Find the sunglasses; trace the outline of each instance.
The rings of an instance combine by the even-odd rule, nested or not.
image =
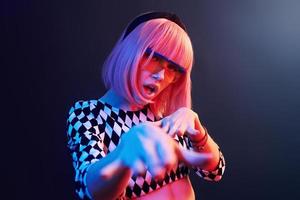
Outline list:
[[[147,67],[146,70],[147,70],[154,74],[157,73],[163,69],[161,68],[164,68],[166,76],[167,79],[173,82],[179,79],[180,76],[186,72],[185,68],[184,68],[176,63],[165,56],[159,53],[154,51],[150,48],[147,48],[144,55],[148,58],[148,57],[152,55],[152,61],[157,62],[158,62],[158,64],[156,65],[151,65],[151,67]],[[163,61],[169,63],[166,65],[159,64]]]
[[[159,53],[154,51],[150,48],[147,48],[145,52],[145,54],[148,58],[153,52],[153,56],[151,57],[167,61],[170,65],[169,66],[170,68],[182,74],[186,73],[186,72],[185,68],[181,66],[173,61],[169,59],[163,55]]]

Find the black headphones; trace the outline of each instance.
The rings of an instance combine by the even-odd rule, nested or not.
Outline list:
[[[146,12],[148,13],[144,13],[136,17],[128,26],[124,35],[123,40],[127,37],[127,35],[131,32],[139,25],[144,22],[154,19],[160,18],[164,18],[169,20],[175,23],[181,27],[184,31],[187,31],[185,26],[178,16],[175,14],[167,12]]]

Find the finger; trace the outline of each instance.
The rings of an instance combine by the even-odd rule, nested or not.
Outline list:
[[[166,171],[166,170],[161,163],[156,161],[151,161],[153,162],[149,162],[149,166],[148,169],[150,173],[154,178],[154,179],[158,180],[163,178]]]
[[[131,163],[132,167],[131,165],[133,175],[137,176],[135,175],[144,176],[145,174],[147,169],[144,163],[141,159],[137,159],[134,163]]]
[[[121,165],[121,161],[120,160],[116,160],[111,163],[107,165],[100,170],[100,177],[105,180],[109,179],[117,173],[120,169]]]
[[[187,130],[187,127],[185,123],[182,123],[180,127],[178,128],[177,133],[178,136],[183,136]]]
[[[161,127],[164,132],[168,133],[169,132],[170,124],[168,120],[162,120]]]
[[[186,132],[191,141],[196,141],[196,142],[200,140],[201,140],[202,136],[203,137],[200,133],[201,132],[193,128],[188,127]]]
[[[180,159],[181,155],[180,151],[179,150],[179,146],[177,142],[176,141],[176,140],[168,138],[168,145],[169,143],[172,147],[172,152],[168,155],[171,155],[169,160],[168,161],[170,164],[170,168],[169,172],[174,170],[175,174],[178,167],[178,163]]]
[[[199,131],[204,132],[205,131],[204,128],[203,128],[201,123],[197,114],[196,113],[195,124],[195,129],[197,130],[201,130]]]
[[[141,140],[144,145],[142,149],[143,149],[140,153],[140,157],[143,162],[144,162],[146,166],[149,171],[154,177],[161,173],[162,168],[160,165],[160,161],[158,155],[156,151],[156,146],[154,142],[146,138],[141,138]]]
[[[120,155],[121,159],[121,164],[122,166],[130,169],[132,173],[132,175],[144,175],[142,174],[146,173],[146,167],[139,155],[139,153],[144,151],[142,145],[141,147],[138,143],[137,145],[135,145],[140,151],[130,149],[129,151],[123,150]]]
[[[178,123],[177,123],[170,125],[169,131],[167,132],[170,137],[174,138],[175,135],[177,131],[178,125]]]
[[[200,132],[200,131],[189,126],[190,127],[187,127],[186,131],[187,131],[189,135],[194,136],[199,134]]]
[[[171,144],[167,142],[164,143],[164,140],[163,142],[159,141],[156,146],[158,156],[161,164],[165,170],[165,171],[169,173],[170,171],[176,163],[177,162],[177,158],[174,149],[172,142]],[[169,138],[168,139],[169,141]]]
[[[191,130],[191,132],[194,131],[192,134],[190,132],[188,136],[192,143],[198,143],[203,140],[204,136],[205,138],[205,133],[201,134],[199,130]]]

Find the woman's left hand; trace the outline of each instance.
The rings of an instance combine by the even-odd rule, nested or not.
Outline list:
[[[174,138],[175,134],[179,136],[184,136],[182,135],[186,134],[189,136],[191,140],[196,141],[197,141],[203,137],[205,133],[205,130],[201,124],[197,114],[193,111],[192,110],[185,107],[182,107],[175,112],[168,116],[154,123],[157,125],[161,127],[170,137]]]

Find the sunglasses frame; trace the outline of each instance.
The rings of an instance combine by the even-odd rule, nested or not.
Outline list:
[[[153,54],[153,57],[157,57],[166,61],[172,64],[175,68],[175,70],[181,74],[185,74],[186,73],[186,69],[180,65],[173,61],[161,54],[152,50],[151,48],[147,48],[145,52],[146,55],[149,56],[152,54]]]

